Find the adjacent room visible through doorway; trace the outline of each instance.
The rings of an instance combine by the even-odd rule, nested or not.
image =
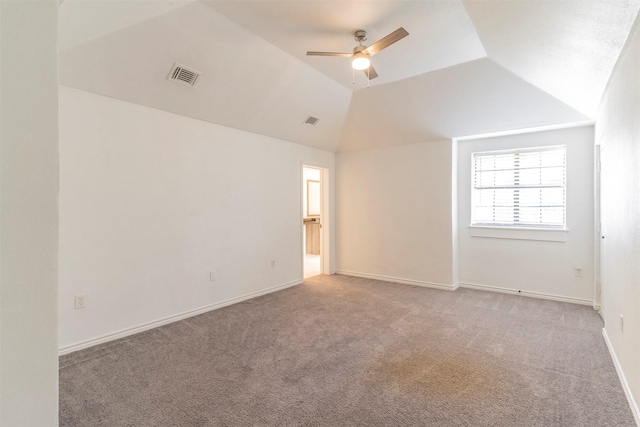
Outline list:
[[[321,274],[322,270],[322,185],[322,170],[317,168],[303,166],[302,180],[303,192],[302,205],[303,219],[303,253],[304,261],[303,266],[305,279],[311,277]]]

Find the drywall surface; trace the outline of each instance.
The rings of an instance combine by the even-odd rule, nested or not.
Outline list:
[[[451,67],[434,71],[407,79],[354,92],[350,105],[338,151],[346,151],[385,146],[415,143],[549,125],[585,121],[587,117],[526,81],[489,58],[484,58]]]
[[[636,420],[640,423],[638,408],[640,401],[640,312],[640,212],[640,124],[638,120],[640,113],[640,80],[640,37],[637,21],[636,29],[622,55],[601,103],[596,124],[596,143],[601,145],[601,217],[602,227],[601,252],[601,275],[603,307],[606,331],[622,371],[634,400]],[[623,315],[624,329],[619,319]]]
[[[580,127],[472,140],[458,141],[458,156],[459,274],[461,287],[465,284],[493,287],[560,297],[577,302],[588,303],[593,301],[594,291],[593,264],[593,168],[594,141],[593,126]],[[565,242],[481,237],[471,236],[471,193],[472,171],[471,158],[473,152],[486,151],[565,144],[567,148],[566,192],[566,218],[567,232],[551,232],[564,234]],[[575,277],[575,267],[582,267],[582,277]]]
[[[302,281],[301,244],[302,163],[311,164],[330,169],[330,187],[334,182],[334,157],[333,153],[217,125],[67,87],[60,86],[60,345],[63,350],[134,328],[254,293],[298,283]],[[86,308],[74,309],[75,295],[85,295]],[[215,281],[210,281],[210,272],[215,272]]]
[[[639,9],[639,0],[611,1],[590,0],[572,1],[539,1],[464,0],[464,5],[489,56],[500,64],[559,100],[593,118],[601,95]]]
[[[337,179],[337,192],[338,272],[413,282],[417,284],[431,284],[453,287],[452,206],[452,142],[447,140],[433,142],[336,153]]]
[[[84,40],[88,32],[77,28],[95,21],[93,35],[111,25],[114,31],[60,52],[60,80],[61,84],[255,133],[332,151],[337,149],[352,92],[326,75],[256,35],[252,31],[221,15],[201,1],[172,1],[173,5],[154,1],[63,1],[60,6],[61,34],[72,35],[74,41]],[[202,73],[195,88],[189,88],[166,80],[174,61]],[[303,124],[310,114],[321,120],[314,126]],[[127,25],[149,14],[156,15],[132,25]],[[112,19],[121,14],[126,14],[131,10],[126,19]],[[346,75],[351,75],[347,62]],[[154,14],[164,8],[168,12]],[[174,7],[180,2],[184,7]],[[269,2],[274,9],[279,7]]]
[[[0,256],[0,426],[51,426],[57,424],[58,398],[57,311],[58,195],[57,51],[56,47],[57,1],[1,1],[0,6],[0,183]]]

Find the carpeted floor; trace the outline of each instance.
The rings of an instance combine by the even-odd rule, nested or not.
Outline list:
[[[60,424],[64,426],[627,426],[634,426],[634,421],[601,334],[602,320],[590,307],[465,289],[449,292],[343,276],[316,276],[301,285],[60,358]]]

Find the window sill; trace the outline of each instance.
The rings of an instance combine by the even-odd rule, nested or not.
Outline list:
[[[567,237],[568,229],[532,228],[505,227],[495,226],[478,226],[470,225],[469,230],[470,236],[475,237],[524,240],[560,242],[565,242]]]

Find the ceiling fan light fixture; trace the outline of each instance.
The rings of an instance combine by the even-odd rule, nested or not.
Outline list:
[[[369,58],[409,35],[409,34],[402,26],[396,30],[379,40],[370,46],[365,46],[361,43],[367,39],[367,33],[363,30],[359,30],[354,33],[355,40],[360,44],[353,49],[353,54],[341,52],[306,51],[308,56],[321,56],[348,57],[352,59],[352,66],[355,85],[355,70],[364,71],[368,80],[374,79],[379,76],[371,63]]]
[[[352,64],[353,69],[358,70],[365,70],[369,68],[370,66],[370,61],[366,54],[359,53],[354,55],[353,59]]]

